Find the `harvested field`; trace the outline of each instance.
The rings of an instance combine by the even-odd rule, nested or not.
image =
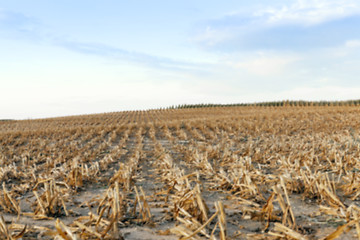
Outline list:
[[[0,122],[0,177],[2,184],[0,190],[0,239],[223,239],[360,239],[360,108],[352,106],[251,107],[223,107],[137,111],[78,116],[48,119]]]

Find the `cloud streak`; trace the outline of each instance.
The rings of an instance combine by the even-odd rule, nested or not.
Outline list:
[[[101,57],[131,63],[138,64],[152,68],[156,68],[164,70],[194,72],[201,72],[208,68],[210,64],[188,62],[164,57],[156,56],[134,51],[128,51],[124,49],[107,45],[100,43],[95,43],[70,40],[68,38],[55,34],[47,29],[36,19],[17,12],[7,11],[0,8],[0,36],[2,35],[7,38],[13,38],[17,40],[21,40],[32,41],[36,43],[44,43],[59,47],[73,52]]]
[[[62,39],[56,38],[58,39],[53,39],[52,43],[57,46],[61,47],[74,52],[113,59],[123,61],[140,64],[150,67],[170,70],[179,71],[201,71],[206,66],[205,64],[184,62],[168,58],[155,56],[137,52],[133,52],[118,48],[102,44],[96,43],[89,43],[73,41]]]
[[[288,69],[291,64],[295,62],[300,59],[293,57],[288,57],[276,56],[270,57],[264,56],[260,56],[260,57],[239,62],[233,64],[234,67],[237,68],[245,70],[250,73],[257,76],[274,76],[278,75],[280,76],[285,72],[283,71],[288,70]]]
[[[314,1],[298,0],[295,3],[276,8],[264,8],[256,11],[251,14],[234,13],[226,15],[219,19],[211,20],[207,21],[194,37],[193,41],[205,49],[225,52],[264,49],[282,50],[297,49],[304,50],[325,47],[330,47],[342,44],[346,39],[360,39],[360,32],[357,30],[360,23],[360,4],[356,1],[333,1],[318,0]]]
[[[40,22],[36,19],[18,12],[10,11],[5,10],[0,8],[0,34],[7,38],[20,38],[28,40],[40,40],[40,28],[43,27]]]
[[[345,18],[351,16],[356,15],[360,13],[360,5],[358,1],[350,0],[345,1],[343,0],[299,0],[289,6],[284,6],[280,8],[268,8],[254,13],[254,15],[265,19],[265,22],[269,24],[295,24],[308,26],[320,24],[338,19]]]

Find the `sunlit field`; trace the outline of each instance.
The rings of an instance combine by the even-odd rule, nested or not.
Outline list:
[[[134,111],[45,119],[0,122],[0,177],[2,184],[0,192],[0,238],[15,239],[232,239],[354,239],[360,238],[360,108],[356,106],[234,106]]]

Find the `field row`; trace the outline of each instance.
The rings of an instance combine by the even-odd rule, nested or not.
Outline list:
[[[296,239],[321,238],[333,239],[339,236],[353,238],[360,230],[358,223],[360,192],[359,110],[355,107],[241,107],[214,108],[126,112],[52,119],[0,122],[0,178],[3,184],[0,194],[0,207],[4,217],[0,222],[0,234],[13,238],[104,239],[134,239],[142,235],[149,239],[203,239],[265,239],[292,238]]]

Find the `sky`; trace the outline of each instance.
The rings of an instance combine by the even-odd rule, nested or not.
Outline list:
[[[170,1],[160,0],[135,0],[131,1],[113,0],[65,0],[59,1],[37,0],[0,0],[0,119],[29,119],[84,114],[160,108],[182,104],[207,103],[241,103],[284,100],[339,100],[360,99],[360,0],[276,0],[272,1],[258,0],[247,1],[235,0],[195,0]]]

